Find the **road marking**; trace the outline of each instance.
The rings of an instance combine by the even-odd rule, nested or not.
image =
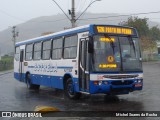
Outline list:
[[[57,108],[48,106],[36,106],[34,111],[40,113],[45,113],[52,112],[61,111]]]

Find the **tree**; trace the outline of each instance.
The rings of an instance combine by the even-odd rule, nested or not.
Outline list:
[[[160,30],[156,27],[158,26],[153,27],[150,29],[147,22],[149,20],[146,18],[142,18],[144,19],[136,17],[135,17],[132,17],[128,18],[128,21],[123,22],[122,26],[123,25],[130,26],[136,28],[140,37],[141,41],[142,50],[153,50],[156,46],[156,42],[154,41],[160,39]]]
[[[150,31],[150,36],[152,39],[152,40],[156,41],[160,41],[160,29],[156,26],[155,26],[151,28]]]
[[[142,36],[140,40],[141,40],[141,44],[142,48],[143,51],[147,51],[147,49],[150,53],[154,52],[154,51],[156,47],[156,42],[150,39],[150,37],[144,36]]]
[[[138,32],[141,42],[140,41],[141,45],[142,51],[148,54],[148,58],[151,59],[149,58],[153,58],[153,53],[156,49],[157,48],[156,41],[157,40],[159,40],[160,42],[160,29],[156,26],[155,26],[151,28],[149,28],[147,21],[149,20],[146,18],[140,19],[142,18],[135,17],[131,17],[127,19],[129,20],[128,21],[124,21],[122,24],[122,25],[129,26],[136,28]]]
[[[148,36],[149,34],[149,27],[147,21],[149,20],[147,18],[143,18],[143,19],[136,17],[132,17],[128,18],[128,21],[124,22],[123,25],[130,26],[136,28],[140,37],[143,36]]]

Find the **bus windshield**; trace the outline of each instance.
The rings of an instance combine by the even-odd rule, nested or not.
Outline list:
[[[141,55],[140,53],[139,44],[139,40],[138,38],[134,38],[130,36],[121,37],[115,36],[110,36],[103,34],[105,35],[97,35],[93,37],[94,45],[94,49],[92,63],[92,71],[97,72],[127,72],[142,71]]]

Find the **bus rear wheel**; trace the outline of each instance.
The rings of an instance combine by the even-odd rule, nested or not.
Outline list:
[[[27,87],[30,89],[35,89],[36,90],[40,88],[40,85],[38,85],[32,84],[30,76],[30,74],[27,74],[26,81]]]
[[[71,78],[68,78],[65,85],[65,92],[66,96],[70,98],[71,99],[79,99],[81,95],[81,93],[78,93],[74,91],[74,87],[73,82]]]

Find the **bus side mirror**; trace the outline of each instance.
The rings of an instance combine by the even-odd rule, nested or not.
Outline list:
[[[88,53],[93,53],[94,49],[93,37],[89,36],[88,47]]]

